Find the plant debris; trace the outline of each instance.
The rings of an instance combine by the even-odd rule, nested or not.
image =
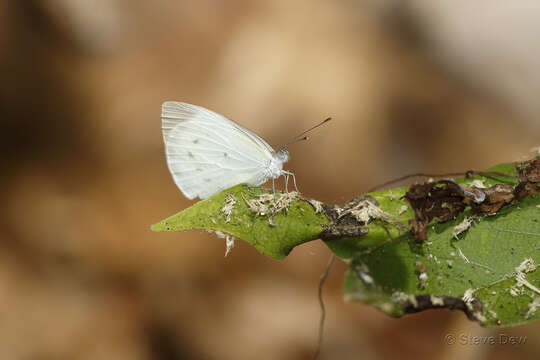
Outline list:
[[[454,227],[452,234],[455,239],[459,239],[458,235],[468,230],[471,226],[474,220],[474,218],[465,216],[465,217],[462,222]]]
[[[227,223],[230,222],[231,218],[232,211],[234,207],[237,202],[236,198],[231,194],[233,193],[228,193],[224,201],[224,204],[221,210],[223,214],[224,214],[226,218],[225,222]]]
[[[251,212],[257,215],[262,216],[268,215],[268,220],[270,225],[274,227],[274,215],[279,212],[283,210],[287,211],[292,201],[298,198],[298,192],[289,192],[285,193],[282,193],[277,196],[273,194],[266,193],[258,195],[258,197],[253,199],[246,199],[244,196],[244,200],[248,206]]]
[[[536,194],[540,193],[540,157],[536,157],[536,158],[525,162],[520,164],[516,164],[517,169],[520,181],[516,187],[514,191],[517,200],[520,201],[527,196],[533,196]]]
[[[363,223],[364,225],[368,224],[371,220],[380,219],[387,222],[391,221],[391,218],[389,214],[385,212],[372,202],[368,199],[357,202],[357,204],[344,210],[340,212],[339,218],[350,214],[355,217],[356,220]]]
[[[360,279],[367,285],[373,285],[374,281],[373,277],[369,274],[369,269],[367,265],[365,264],[359,264],[361,265],[356,265],[352,267]]]
[[[526,273],[534,271],[538,267],[534,264],[534,260],[531,258],[526,258],[519,266],[515,268],[515,272],[516,286],[519,288],[526,287],[538,294],[540,294],[540,290],[529,282],[526,278]],[[518,290],[517,288],[513,290]]]
[[[230,251],[231,251],[235,244],[235,237],[218,230],[206,230],[211,233],[213,232],[218,238],[225,239],[226,245],[225,257],[227,257]]]
[[[335,205],[331,206],[323,204],[324,212],[332,225],[327,227],[322,234],[323,238],[327,237],[346,236],[361,236],[368,233],[367,225],[374,220],[380,220],[386,223],[391,224],[403,230],[407,230],[407,228],[403,223],[393,220],[391,215],[381,209],[377,201],[372,196],[361,196],[353,199],[343,206]]]
[[[479,299],[475,298],[473,295],[476,289],[467,289],[464,294],[462,298],[466,306],[473,318],[481,322],[485,322],[486,320],[482,313],[482,305]]]
[[[470,320],[485,321],[485,319],[482,314],[483,306],[481,300],[471,297],[466,300],[462,298],[447,296],[423,295],[418,295],[406,294],[402,292],[397,292],[393,294],[394,301],[400,304],[403,309],[404,313],[408,314],[415,313],[431,309],[438,309],[445,308],[451,310],[462,310]]]
[[[419,282],[419,286],[422,288],[425,286],[428,280],[428,275],[425,267],[421,261],[417,261],[416,264],[415,264],[418,269],[419,274],[418,278]]]
[[[314,207],[315,211],[315,213],[319,213],[323,212],[323,203],[317,200],[313,199],[304,199],[307,201]]]
[[[456,218],[458,214],[462,212],[466,206],[463,201],[465,197],[464,191],[458,184],[451,180],[441,180],[436,182],[411,185],[405,196],[405,200],[409,202],[414,211],[415,218],[410,221],[412,227],[411,231],[416,238],[423,241],[427,241],[427,224],[434,219],[442,222]]]
[[[504,205],[519,201],[528,196],[533,196],[540,193],[540,157],[516,165],[520,181],[516,187],[506,184],[496,184],[487,188],[480,180],[473,181],[470,187],[462,187],[452,180],[444,180],[412,185],[405,195],[405,200],[409,202],[414,211],[415,218],[409,222],[412,227],[411,231],[415,238],[422,241],[427,241],[427,226],[433,219],[442,222],[454,219],[469,205],[475,215],[482,217],[496,214]],[[455,238],[460,233],[468,229],[470,219],[466,218],[462,223],[455,227],[453,234]]]
[[[513,188],[511,185],[503,184],[497,184],[490,187],[482,189],[478,188],[472,188],[473,190],[482,192],[485,196],[484,200],[479,203],[473,201],[468,197],[465,198],[464,202],[469,205],[470,205],[474,213],[478,215],[493,215],[497,213],[503,205],[511,203],[514,199]]]
[[[474,289],[468,289],[462,298],[447,296],[425,295],[414,295],[401,292],[395,292],[392,297],[403,309],[406,314],[414,313],[430,309],[445,308],[451,310],[462,310],[470,320],[476,320],[482,322],[486,320],[482,313],[483,305],[481,301],[473,296]]]
[[[226,251],[224,256],[227,257],[229,253],[235,245],[235,238],[229,235],[226,235],[226,239],[225,237],[226,243]]]
[[[528,319],[533,316],[536,312],[536,311],[540,306],[540,297],[536,297],[532,302],[528,304],[529,309],[525,317],[527,319]]]
[[[402,205],[399,210],[398,213],[398,215],[401,215],[407,211],[408,207],[406,205]]]
[[[471,187],[475,187],[480,189],[484,189],[488,187],[484,185],[484,180],[475,179],[477,180],[473,180],[471,184]]]

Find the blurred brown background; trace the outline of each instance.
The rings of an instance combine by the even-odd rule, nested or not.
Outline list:
[[[165,100],[179,100],[206,106],[249,127],[276,146],[328,115],[336,120],[313,133],[310,142],[294,145],[288,169],[294,170],[303,194],[331,203],[342,203],[383,181],[409,172],[446,172],[485,168],[497,163],[523,159],[540,140],[539,101],[540,5],[536,2],[354,0],[267,0],[137,1],[117,0],[8,0],[0,2],[0,181],[3,205],[0,209],[0,359],[309,359],[315,351],[319,311],[316,294],[318,281],[330,253],[318,240],[295,249],[285,261],[271,261],[240,241],[226,259],[224,241],[204,232],[150,233],[149,225],[190,205],[175,186],[166,168],[160,128],[160,104]],[[459,312],[430,311],[396,321],[362,304],[347,304],[342,301],[341,282],[346,265],[335,264],[325,290],[328,314],[322,359],[443,358],[482,359],[535,358],[540,350],[539,323],[501,330],[482,329]],[[443,335],[451,333],[478,336],[505,334],[529,337],[526,346],[446,346]]]

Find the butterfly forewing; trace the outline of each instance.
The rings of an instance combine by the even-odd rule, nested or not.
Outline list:
[[[266,141],[252,131],[237,123],[221,115],[203,107],[187,103],[172,101],[163,102],[162,109],[162,128],[164,137],[168,136],[168,134],[178,123],[187,119],[197,118],[202,122],[209,122],[215,124],[222,124],[228,127],[234,127],[242,133],[251,141],[255,143],[257,147],[261,147],[266,149],[268,153],[272,153],[274,150]]]

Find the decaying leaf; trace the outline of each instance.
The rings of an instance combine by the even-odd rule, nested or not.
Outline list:
[[[503,206],[521,200],[527,196],[533,196],[540,192],[540,158],[536,158],[516,166],[518,171],[520,181],[515,187],[509,184],[501,183],[486,187],[483,182],[477,179],[473,181],[472,186],[464,188],[452,180],[443,180],[421,184],[412,185],[406,193],[405,198],[411,205],[414,210],[415,218],[410,221],[412,227],[411,231],[416,238],[422,241],[427,241],[427,226],[433,220],[444,222],[455,218],[469,206],[477,216],[488,216],[496,214]]]
[[[503,205],[511,203],[514,199],[514,189],[511,185],[505,184],[497,184],[490,187],[482,189],[477,189],[485,194],[485,199],[479,203],[472,201],[469,197],[464,200],[466,204],[470,205],[474,213],[478,215],[492,215],[498,212]]]
[[[412,232],[416,238],[423,241],[427,241],[427,224],[435,219],[441,222],[456,218],[458,214],[464,210],[466,206],[463,201],[465,197],[463,189],[456,182],[449,180],[441,180],[436,182],[411,185],[404,198],[410,203],[414,211],[415,218],[411,220]]]
[[[520,182],[517,186],[514,191],[517,199],[520,200],[527,196],[533,196],[536,194],[540,193],[540,157],[536,157],[536,158],[518,165],[515,165],[518,171]]]

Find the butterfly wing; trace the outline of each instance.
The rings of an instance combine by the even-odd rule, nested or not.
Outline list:
[[[259,185],[267,180],[265,170],[274,151],[262,138],[244,127],[216,113],[202,107],[185,103],[169,101],[162,104],[162,127],[168,167],[176,184],[185,196],[190,199],[197,197],[204,199],[222,190],[243,182]]]

